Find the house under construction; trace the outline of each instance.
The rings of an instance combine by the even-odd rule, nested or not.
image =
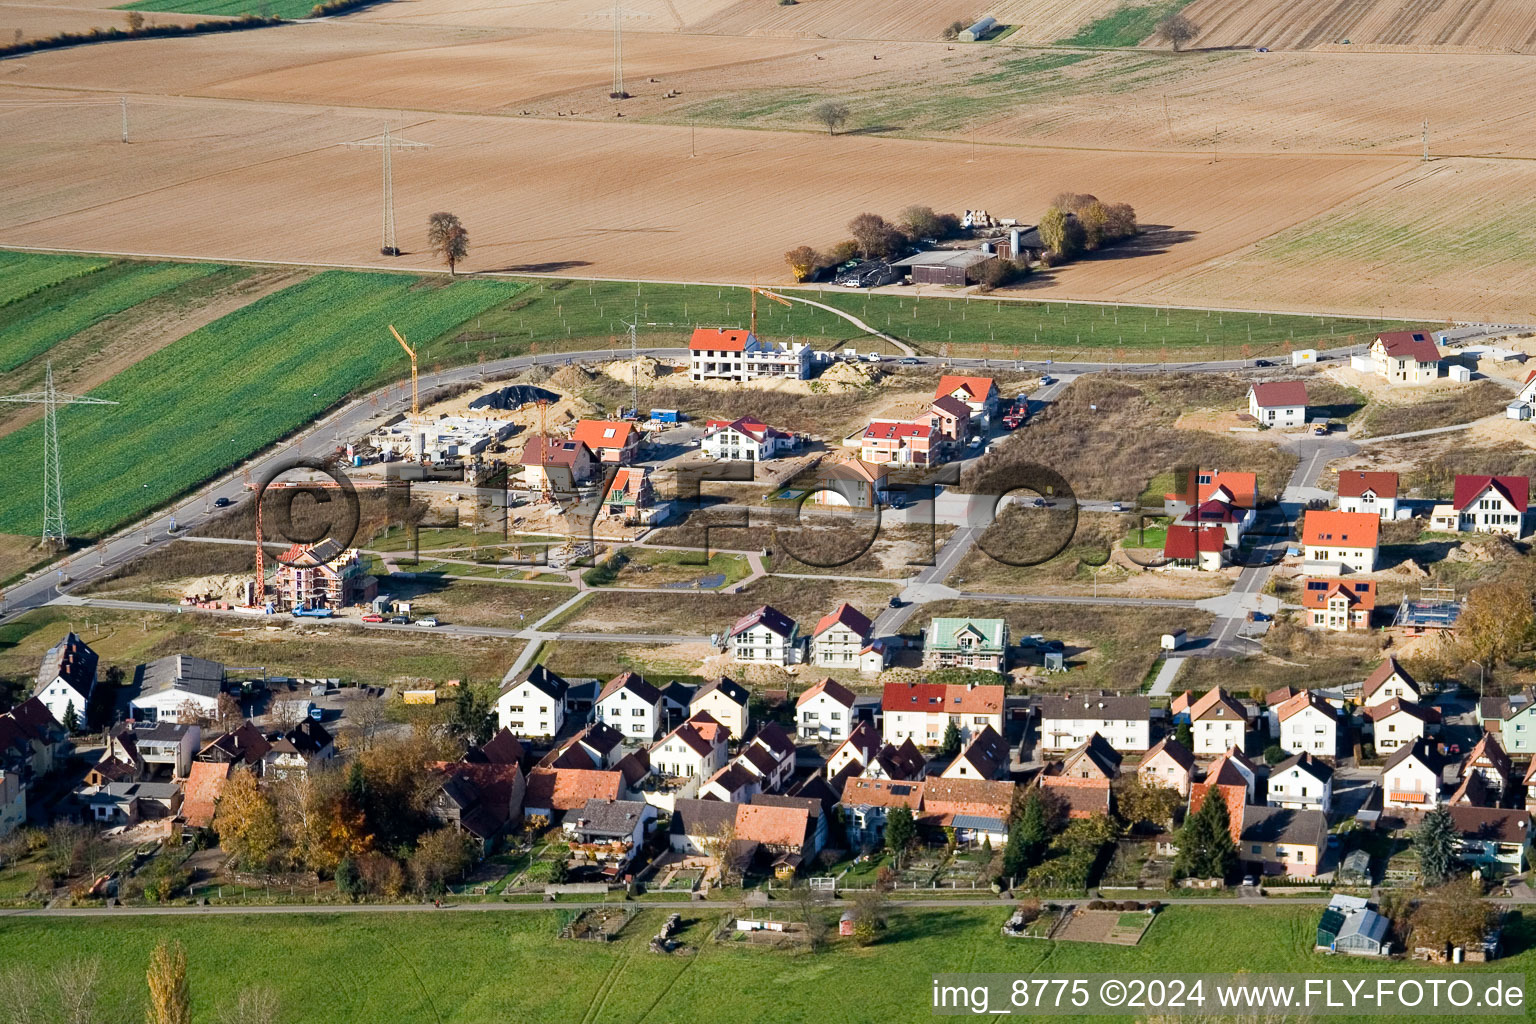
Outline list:
[[[279,603],[294,608],[334,608],[371,602],[377,593],[377,579],[367,573],[356,549],[342,549],[339,543],[329,538],[313,545],[293,544],[279,560],[276,578],[276,590]]]

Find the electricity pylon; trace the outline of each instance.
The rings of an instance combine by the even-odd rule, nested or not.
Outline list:
[[[379,148],[382,152],[382,197],[383,215],[381,255],[400,256],[400,251],[396,239],[395,216],[393,197],[392,151],[397,148],[410,150],[431,148],[430,144],[416,142],[392,136],[387,123],[382,134],[373,138],[345,143],[350,148]]]
[[[44,406],[44,448],[43,523],[42,542],[44,546],[55,545],[61,550],[67,547],[68,534],[65,514],[61,468],[62,464],[57,429],[57,406],[62,405],[117,405],[117,402],[60,392],[54,386],[51,360],[47,365],[45,383],[43,391],[0,396],[0,402],[23,404],[40,404]]]

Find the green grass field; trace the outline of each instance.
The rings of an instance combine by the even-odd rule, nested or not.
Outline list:
[[[216,264],[147,263],[0,252],[0,352],[0,373],[6,373],[48,352],[53,347],[102,320],[187,283],[218,273],[224,268]]]
[[[1312,953],[1318,907],[1173,907],[1161,912],[1137,947],[1006,939],[999,934],[1005,907],[969,907],[895,914],[880,943],[860,950],[842,940],[820,955],[785,953],[707,938],[729,908],[702,906],[684,911],[682,938],[695,955],[657,956],[644,949],[668,912],[643,910],[615,943],[605,944],[556,940],[559,911],[206,917],[169,919],[146,917],[0,921],[0,937],[10,966],[46,971],[79,956],[101,960],[102,1018],[127,1021],[143,1016],[145,964],[155,943],[170,937],[187,948],[193,1020],[209,1020],[245,986],[269,986],[281,997],[281,1019],[292,1024],[387,1021],[414,1024],[471,1024],[504,1019],[514,1006],[517,1021],[604,1024],[765,1021],[781,1024],[931,1020],[931,976],[940,971],[1065,975],[1094,972],[1144,976],[1172,972],[1424,973],[1437,969],[1411,962],[1364,961]],[[1529,922],[1510,929],[1521,953],[1489,965],[1456,967],[1456,973],[1530,971]],[[1241,941],[1212,941],[1223,934]]]
[[[65,454],[64,481],[73,535],[91,535],[129,521],[295,430],[362,386],[402,376],[405,359],[386,327],[392,322],[411,340],[433,338],[491,306],[516,296],[525,286],[511,281],[460,281],[452,284],[400,275],[331,272],[270,295],[176,341],[114,377],[90,394],[121,405],[66,408],[59,413],[60,443]],[[0,489],[0,533],[31,533],[39,521],[40,487],[23,485]],[[41,423],[35,423],[0,439],[0,458],[13,467],[36,465],[41,453]],[[18,480],[40,480],[40,475],[18,473]]]
[[[118,9],[151,12],[166,12],[233,17],[245,14],[297,19],[309,17],[316,0],[138,0],[138,2],[122,5]]]
[[[1130,0],[1109,14],[1083,27],[1072,37],[1058,41],[1058,45],[1097,47],[1134,47],[1153,34],[1159,20],[1170,14],[1177,13],[1189,4],[1190,0]]]

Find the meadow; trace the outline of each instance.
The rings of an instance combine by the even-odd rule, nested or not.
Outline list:
[[[497,303],[514,297],[525,287],[517,282],[419,280],[408,275],[325,273],[248,305],[190,334],[132,366],[91,392],[91,396],[120,403],[117,407],[70,407],[58,413],[71,534],[96,535],[162,504],[306,424],[359,388],[404,374],[404,356],[386,328],[391,322],[412,340],[430,339]],[[0,533],[29,533],[37,526],[40,491],[21,485],[0,491]],[[14,466],[35,465],[41,448],[41,423],[34,423],[0,439],[0,458]]]
[[[48,352],[51,348],[98,322],[190,282],[218,273],[223,267],[207,263],[145,263],[0,252],[0,320],[0,373],[8,372]]]
[[[1128,0],[1113,11],[1079,29],[1073,36],[1060,40],[1058,45],[1097,47],[1128,47],[1135,46],[1152,36],[1159,21],[1164,17],[1178,12],[1190,4],[1191,0]]]
[[[234,17],[246,14],[294,19],[309,18],[315,4],[314,0],[137,0],[137,2],[122,5],[116,9],[146,12],[170,12],[200,15]]]
[[[1190,951],[1198,950],[1201,971],[1423,973],[1433,968],[1406,962],[1361,962],[1311,953],[1317,906],[1251,907],[1177,906],[1164,909],[1137,947],[1005,939],[998,932],[1007,910],[999,906],[896,912],[876,945],[862,950],[841,939],[820,955],[786,953],[708,938],[729,908],[700,906],[683,912],[683,939],[691,953],[661,957],[644,951],[668,911],[642,911],[613,944],[560,941],[554,936],[568,912],[537,910],[464,914],[443,912],[181,917],[174,923],[156,916],[43,920],[12,917],[0,922],[0,936],[12,966],[49,970],[80,955],[101,960],[101,1008],[106,1019],[127,1020],[142,1015],[145,964],[156,942],[173,936],[187,947],[193,1020],[209,1020],[245,986],[267,986],[280,996],[283,1020],[290,1022],[382,1021],[454,1024],[506,1019],[534,1022],[724,1022],[770,1020],[784,1024],[931,1020],[931,974],[943,970],[1063,976],[1092,972],[1140,975],[1191,970]],[[1456,972],[1528,970],[1530,925],[1522,919],[1507,931],[1519,954],[1483,967],[1463,966]],[[1242,941],[1211,941],[1224,933]]]

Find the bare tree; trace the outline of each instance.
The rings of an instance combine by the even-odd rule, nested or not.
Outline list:
[[[1157,34],[1168,41],[1176,52],[1197,37],[1200,31],[1199,27],[1181,13],[1171,13],[1160,20],[1156,27]]]
[[[700,841],[705,851],[717,863],[721,885],[731,885],[739,882],[746,868],[745,858],[740,847],[736,841],[736,830],[733,822],[720,825],[713,833],[701,837]]]
[[[363,751],[370,750],[379,731],[387,722],[386,710],[383,701],[366,696],[355,700],[348,705],[345,718],[348,728],[346,734],[353,749]]]
[[[307,715],[308,700],[298,697],[285,697],[273,701],[268,712],[268,717],[273,724],[286,730],[297,726]]]
[[[53,981],[58,997],[58,1009],[57,1020],[62,1024],[95,1024],[100,1019],[97,1013],[98,992],[102,971],[101,960],[81,957],[60,965],[53,973]]]
[[[818,121],[826,126],[830,135],[835,135],[847,122],[850,116],[850,109],[845,103],[830,100],[819,104],[811,110],[811,115]]]
[[[810,952],[818,953],[825,949],[830,932],[830,924],[827,918],[825,893],[810,888],[809,883],[801,883],[792,890],[792,895]]]
[[[428,237],[429,246],[449,268],[451,275],[456,275],[456,266],[468,256],[468,234],[457,216],[447,212],[438,212],[429,216]]]
[[[234,1001],[220,1008],[217,1018],[219,1024],[277,1024],[280,1019],[280,1001],[275,990],[264,986],[253,986],[242,989]]]

